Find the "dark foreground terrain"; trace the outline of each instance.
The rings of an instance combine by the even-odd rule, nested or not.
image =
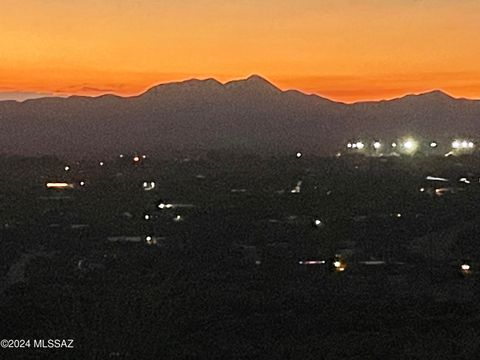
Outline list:
[[[480,270],[476,266],[480,260],[480,159],[476,155],[461,157],[395,157],[387,158],[343,157],[334,158],[294,157],[264,158],[223,153],[212,153],[198,158],[165,159],[128,155],[114,159],[72,162],[50,158],[0,158],[0,299],[1,339],[30,339],[30,347],[0,349],[0,358],[25,359],[49,358],[72,359],[476,359],[480,358]],[[33,348],[33,339],[74,339],[74,348]],[[329,270],[333,255],[340,254],[348,266],[343,273]],[[66,182],[68,189],[46,188],[47,182]],[[471,275],[461,276],[460,264],[471,265]]]

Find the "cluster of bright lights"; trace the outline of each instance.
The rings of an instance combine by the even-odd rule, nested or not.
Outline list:
[[[452,143],[452,148],[455,149],[473,149],[475,145],[472,141],[466,140],[454,140]]]
[[[173,207],[173,204],[167,203],[163,203],[163,202],[159,204],[158,207],[160,209],[169,209]]]
[[[405,138],[399,142],[395,142],[389,143],[392,149],[398,148],[405,153],[412,153],[416,151],[420,145],[418,141],[412,138]],[[353,142],[348,142],[346,146],[349,149],[356,149],[361,150],[366,148],[366,144],[361,141],[355,141]],[[457,148],[471,148],[475,145],[470,141],[460,141],[458,140],[454,142],[453,146]],[[374,140],[370,145],[374,150],[378,151],[385,147],[388,147],[388,145],[378,140]],[[437,141],[432,140],[428,144],[429,147],[433,149],[437,148],[439,145]]]
[[[365,145],[363,142],[359,141],[356,142],[347,144],[347,148],[355,149],[359,149],[360,150],[364,149]]]

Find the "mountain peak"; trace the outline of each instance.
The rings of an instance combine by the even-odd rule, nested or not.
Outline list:
[[[261,91],[261,90],[273,92],[280,92],[281,90],[264,78],[258,75],[254,74],[246,78],[247,79],[234,80],[226,83],[225,86],[228,89],[243,89]]]
[[[435,90],[413,95],[407,95],[407,97],[414,97],[427,99],[436,100],[450,100],[454,99],[454,98],[445,92],[441,90],[435,89]]]

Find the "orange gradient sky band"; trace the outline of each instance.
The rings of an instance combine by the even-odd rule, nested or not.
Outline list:
[[[2,0],[0,7],[0,92],[28,92],[95,95],[112,92],[122,95],[138,94],[154,84],[185,79],[214,77],[221,81],[245,77],[253,73],[262,75],[283,89],[296,89],[347,102],[388,98],[440,88],[456,97],[480,98],[480,1],[468,0],[234,0],[230,1],[202,0],[169,1],[157,0],[84,0],[80,1],[44,0]]]

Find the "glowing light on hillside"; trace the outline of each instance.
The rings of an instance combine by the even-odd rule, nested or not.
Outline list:
[[[356,143],[356,149],[357,147],[360,151],[361,150],[366,146],[360,141]]]
[[[457,139],[452,142],[452,148],[455,149],[473,149],[475,145],[472,141],[465,140],[461,140]]]
[[[418,147],[418,142],[411,138],[408,138],[404,140],[402,144],[402,149],[404,153],[410,154],[414,153],[417,149]]]

